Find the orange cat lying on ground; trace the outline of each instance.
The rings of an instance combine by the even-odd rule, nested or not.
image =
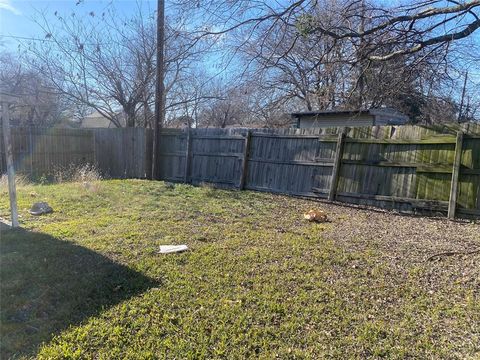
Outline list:
[[[326,222],[328,221],[326,212],[325,212],[321,210],[313,210],[313,209],[304,214],[304,218],[310,221],[319,222]]]

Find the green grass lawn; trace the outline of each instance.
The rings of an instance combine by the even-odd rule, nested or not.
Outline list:
[[[332,223],[314,224],[303,221],[302,213],[310,208],[327,206],[309,201],[261,193],[229,191],[179,185],[171,190],[162,182],[128,181],[102,181],[87,189],[78,183],[21,186],[18,198],[23,230],[0,233],[1,279],[1,359],[12,357],[124,359],[166,358],[175,359],[223,358],[301,359],[338,358],[480,358],[480,282],[477,269],[479,256],[451,256],[430,263],[417,259],[418,252],[399,242],[399,250],[361,231],[353,219],[376,222],[371,212],[333,207]],[[451,224],[432,219],[425,226],[447,231],[475,233],[480,227],[474,224]],[[40,217],[29,216],[27,210],[34,201],[48,201],[56,212]],[[157,254],[160,244],[188,244],[190,251],[180,254]],[[0,200],[0,216],[8,217],[8,199],[3,188]],[[388,224],[416,222],[414,218],[388,215]]]

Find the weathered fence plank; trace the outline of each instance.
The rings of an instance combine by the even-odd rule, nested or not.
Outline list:
[[[246,177],[248,169],[249,151],[251,139],[251,131],[248,131],[246,136],[245,139],[244,149],[242,163],[242,168],[239,189],[242,190],[246,187],[245,186]]]
[[[186,156],[185,163],[185,169],[184,180],[185,184],[190,182],[190,177],[191,157],[191,131],[189,128],[187,131],[186,147],[186,151],[185,156]]]
[[[335,156],[333,165],[331,185],[328,197],[329,200],[332,201],[335,199],[335,193],[337,190],[338,182],[338,178],[340,171],[340,167],[342,162],[344,142],[345,139],[346,129],[342,129],[342,130],[338,135],[338,140],[337,140]]]
[[[458,190],[458,184],[460,168],[462,154],[463,140],[463,132],[459,131],[456,138],[455,155],[453,166],[451,184],[449,200],[448,211],[448,218],[453,219],[455,216],[456,207]]]

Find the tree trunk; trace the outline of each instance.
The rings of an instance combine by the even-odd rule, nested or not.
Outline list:
[[[129,128],[130,127],[135,127],[135,112],[134,107],[133,107],[127,106],[129,107],[124,107],[125,125],[125,127]]]

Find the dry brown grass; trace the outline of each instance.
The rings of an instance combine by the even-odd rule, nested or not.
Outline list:
[[[88,164],[79,166],[77,165],[72,165],[65,168],[59,168],[55,170],[54,175],[54,182],[59,183],[69,182],[92,183],[103,179],[99,171],[94,165]]]
[[[15,178],[16,187],[23,187],[31,184],[30,180],[25,175],[21,174],[17,174],[16,173]],[[0,193],[7,192],[8,190],[8,178],[6,174],[4,174],[0,176]]]

